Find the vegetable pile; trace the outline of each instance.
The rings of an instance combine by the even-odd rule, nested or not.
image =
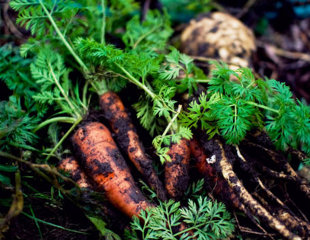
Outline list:
[[[18,14],[17,23],[31,31],[32,36],[20,47],[5,45],[0,48],[0,78],[11,92],[8,100],[0,101],[0,186],[3,190],[14,189],[15,193],[9,212],[0,221],[0,239],[9,229],[11,220],[21,213],[34,219],[42,239],[40,227],[32,209],[21,189],[21,183],[29,186],[27,177],[21,181],[21,173],[31,170],[37,176],[48,182],[61,198],[70,201],[78,208],[106,239],[221,239],[240,236],[241,232],[238,219],[250,219],[254,229],[269,238],[306,239],[310,236],[309,212],[306,211],[310,196],[310,185],[297,174],[287,159],[309,164],[310,146],[310,108],[304,103],[295,99],[287,86],[275,80],[257,79],[249,68],[231,69],[224,62],[210,61],[215,68],[210,75],[206,75],[207,70],[198,68],[190,56],[180,53],[170,42],[173,31],[166,8],[148,9],[147,4],[141,6],[132,0],[115,1],[69,0],[11,0],[10,5]],[[9,178],[15,172],[15,182]],[[229,211],[234,211],[235,221]],[[140,7],[145,10],[139,14]]]

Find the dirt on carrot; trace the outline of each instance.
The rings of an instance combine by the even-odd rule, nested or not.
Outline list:
[[[130,217],[139,215],[141,209],[145,209],[153,206],[141,192],[135,183],[127,165],[111,135],[110,131],[103,124],[96,122],[89,122],[79,127],[72,137],[72,141],[75,152],[77,152],[82,165],[89,177],[93,180],[96,185],[95,187],[99,190],[105,191],[108,199],[113,205],[128,216]]]
[[[61,160],[58,166],[58,169],[62,170],[69,173],[71,178],[73,179],[80,188],[83,188],[92,189],[92,186],[88,179],[85,173],[80,167],[78,161],[73,157],[71,156]]]
[[[173,143],[170,147],[170,151],[169,149],[168,154],[172,160],[170,162],[166,162],[165,169],[165,186],[169,195],[175,199],[179,199],[182,197],[188,186],[189,180],[189,173],[188,173],[190,158],[190,153],[189,140],[182,138],[179,143]]]
[[[117,143],[118,143],[122,151],[127,154],[130,160],[141,174],[150,186],[152,188],[156,191],[158,197],[162,200],[167,200],[166,193],[162,183],[159,178],[155,170],[152,165],[152,160],[146,155],[144,147],[138,136],[136,129],[133,124],[131,119],[118,95],[110,91],[103,94],[100,98],[100,105],[105,117],[109,122],[112,129],[116,136]]]

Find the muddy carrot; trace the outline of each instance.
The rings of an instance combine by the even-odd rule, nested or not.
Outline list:
[[[218,139],[216,142],[218,146],[217,150],[221,151],[220,155],[217,154],[219,167],[224,179],[228,182],[230,187],[234,190],[234,192],[238,193],[240,199],[247,208],[254,214],[265,222],[268,226],[272,228],[280,234],[287,239],[297,240],[301,240],[301,237],[291,232],[279,219],[275,217],[261,205],[258,201],[254,199],[251,195],[246,189],[243,184],[239,179],[233,169],[232,163],[227,159],[224,148],[221,142]]]
[[[144,147],[130,118],[120,98],[113,92],[109,91],[100,96],[100,105],[106,119],[108,120],[113,131],[116,135],[117,142],[123,152],[127,154],[130,160],[141,174],[150,186],[152,188],[156,191],[158,197],[162,200],[166,200],[167,199],[165,191],[162,183],[159,179],[155,170],[152,165],[152,161],[145,153]]]
[[[135,183],[127,165],[111,135],[110,131],[103,124],[96,122],[89,122],[80,127],[74,134],[72,138],[73,147],[80,157],[81,163],[87,174],[93,181],[96,185],[97,189],[105,191],[107,199],[118,209],[130,217],[139,215],[141,209],[145,209],[154,206],[148,202]]]
[[[188,170],[189,166],[190,156],[189,140],[182,138],[179,143],[173,143],[170,147],[170,151],[169,149],[168,154],[172,160],[170,162],[166,162],[165,169],[165,186],[168,193],[171,197],[177,200],[183,195],[186,190],[188,186],[189,178]]]
[[[71,178],[73,179],[80,188],[84,188],[91,189],[92,187],[90,182],[89,182],[85,173],[80,167],[77,161],[74,157],[71,156],[61,160],[58,166],[58,169],[62,170],[69,173]]]
[[[213,184],[212,188],[212,192],[228,204],[243,211],[244,207],[243,204],[239,201],[236,195],[223,178],[217,174],[213,166],[207,162],[208,156],[206,155],[204,150],[198,141],[194,138],[190,140],[190,147],[191,153],[195,160],[195,166],[198,171],[200,175],[207,179],[209,183]]]

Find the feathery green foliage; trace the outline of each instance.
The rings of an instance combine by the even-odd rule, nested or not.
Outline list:
[[[89,102],[88,95],[90,89],[100,94],[107,90],[119,91],[131,83],[138,87],[142,93],[139,101],[134,106],[141,123],[152,135],[158,134],[152,141],[161,162],[169,161],[168,146],[182,138],[191,139],[191,127],[200,127],[212,137],[217,134],[222,135],[229,143],[236,144],[243,140],[247,132],[253,128],[265,129],[280,148],[290,146],[302,149],[310,154],[310,110],[306,105],[293,99],[290,91],[285,85],[272,80],[256,80],[249,69],[231,70],[226,66],[217,63],[211,81],[207,80],[201,70],[195,67],[192,59],[174,49],[170,49],[167,42],[172,33],[169,17],[156,11],[149,11],[144,22],[140,23],[138,13],[139,5],[132,0],[113,0],[109,1],[81,0],[77,1],[67,0],[11,0],[10,5],[19,12],[18,22],[32,32],[34,36],[19,49],[24,57],[29,52],[36,54],[35,58],[22,59],[15,49],[8,47],[1,47],[0,66],[0,77],[14,93],[7,102],[0,102],[0,150],[9,150],[10,146],[18,146],[36,143],[35,131],[50,124],[47,134],[54,147],[52,150],[42,146],[50,156],[61,146],[64,140],[80,121],[87,111]],[[189,200],[186,207],[180,209],[180,203],[172,201],[160,203],[158,207],[141,212],[142,221],[135,218],[132,223],[132,232],[128,234],[128,239],[160,239],[223,239],[233,232],[233,223],[223,204],[215,202],[201,196],[203,182],[198,182],[187,192],[195,200]],[[198,82],[209,82],[208,94],[202,93],[197,101],[192,102],[186,112],[176,100],[177,93],[194,93]],[[210,7],[210,0],[201,0],[199,5],[186,0],[183,7],[195,13]],[[125,45],[124,51],[109,43],[107,36],[122,38]],[[95,216],[91,220],[97,228],[101,228],[103,234],[112,232],[105,231],[105,223]],[[78,80],[69,78],[71,69],[86,79],[82,85]],[[179,225],[184,222],[188,228],[173,234],[172,227]],[[61,122],[73,124],[63,136],[59,133],[69,126],[58,124]],[[0,178],[9,183],[4,173]],[[45,116],[47,109],[50,116]],[[56,157],[61,157],[62,150]],[[87,88],[90,82],[92,89]]]
[[[206,77],[202,71],[194,65],[192,58],[185,54],[181,54],[177,49],[172,48],[171,52],[165,56],[165,59],[161,67],[159,78],[154,81],[154,86],[159,86],[166,85],[175,88],[177,93],[182,93],[187,92],[191,96],[196,89],[197,91],[197,83],[203,81],[207,81]]]
[[[32,80],[31,75],[29,71],[29,67],[33,59],[29,58],[22,58],[19,53],[19,48],[8,44],[0,47],[0,79],[5,83],[9,90],[13,91],[15,96],[27,96],[27,97],[31,96],[36,88],[37,90],[37,86]],[[26,102],[29,98],[25,98]]]
[[[12,95],[8,101],[0,101],[0,151],[7,151],[13,146],[32,144],[37,140],[37,136],[33,132],[39,121],[39,117],[32,116],[22,108],[21,101]]]
[[[222,239],[230,235],[234,229],[234,225],[229,212],[226,209],[225,205],[216,201],[212,201],[206,197],[200,196],[196,201],[188,199],[188,206],[181,209],[180,202],[174,202],[172,199],[167,202],[160,202],[158,207],[148,209],[145,211],[142,210],[140,214],[142,221],[138,218],[134,217],[131,223],[131,227],[132,231],[126,233],[126,239],[162,239],[166,240],[187,239]],[[187,228],[180,231],[174,232],[173,229],[180,227],[181,224],[186,224]]]
[[[117,48],[112,45],[101,44],[93,40],[77,39],[75,43],[76,48],[79,49],[79,53],[83,60],[94,66],[100,66],[104,67],[106,71],[126,80],[144,91],[145,95],[151,100],[146,104],[150,103],[152,105],[147,105],[141,101],[135,105],[139,116],[141,116],[141,121],[144,126],[150,126],[145,122],[149,122],[154,125],[151,129],[147,129],[152,133],[157,129],[163,128],[157,124],[163,123],[163,121],[155,121],[154,118],[158,117],[163,118],[168,125],[163,134],[158,136],[153,140],[153,144],[162,163],[170,158],[167,154],[168,148],[161,145],[169,146],[173,142],[177,142],[183,137],[188,139],[192,136],[191,132],[187,127],[177,125],[176,117],[180,112],[182,110],[176,111],[176,102],[173,98],[175,94],[176,89],[168,85],[162,84],[156,84],[155,88],[152,85],[153,81],[150,81],[150,77],[153,79],[159,78],[161,57],[152,56],[147,53],[132,51],[125,51]],[[152,109],[152,114],[150,114],[150,109]]]
[[[212,73],[212,77],[209,83],[208,94],[202,94],[197,101],[191,103],[187,114],[181,115],[181,122],[190,127],[196,127],[200,124],[201,128],[205,130],[212,137],[216,134],[220,134],[231,144],[237,144],[245,138],[247,132],[255,127],[265,129],[278,148],[285,150],[289,146],[296,148],[300,148],[307,153],[310,154],[310,108],[301,102],[293,99],[292,94],[286,85],[275,80],[256,80],[250,69],[244,68],[235,71],[230,69],[224,64],[214,63],[217,67]]]
[[[168,18],[167,14],[163,15],[157,11],[149,11],[144,22],[140,23],[140,17],[137,15],[132,18],[126,25],[126,31],[122,38],[126,46],[130,49],[141,52],[153,53],[157,53],[165,49],[168,38],[171,36],[172,32]]]
[[[72,116],[76,119],[84,115],[87,110],[87,103],[81,101],[78,88],[74,88],[69,78],[69,74],[70,70],[65,68],[63,60],[61,56],[50,49],[46,48],[41,50],[33,64],[31,64],[31,72],[32,76],[36,81],[37,85],[40,86],[40,91],[33,96],[34,99],[42,104],[47,104],[56,106],[62,113]]]
[[[38,90],[38,86],[34,82],[30,73],[30,65],[33,61],[32,57],[25,59],[21,57],[17,48],[10,45],[5,45],[0,48],[0,78],[12,92],[12,94],[8,100],[4,100],[0,102],[0,150],[5,151],[9,151],[14,147],[22,146],[35,143],[37,137],[33,132],[33,131],[43,115],[44,115],[47,109],[32,101],[32,95]]]

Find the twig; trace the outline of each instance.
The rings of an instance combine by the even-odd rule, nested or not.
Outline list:
[[[7,2],[3,3],[3,15],[4,21],[7,26],[11,32],[12,33],[18,38],[21,39],[26,38],[23,35],[14,24],[8,15],[9,5],[9,1],[5,1]]]
[[[152,0],[145,0],[143,6],[141,18],[141,22],[143,22],[146,18],[146,16],[150,7],[151,1]]]
[[[275,236],[275,234],[271,234],[267,233],[257,232],[244,227],[240,226],[240,231],[246,233],[254,234],[257,235],[268,236],[273,239],[275,239],[271,236]]]
[[[34,164],[21,158],[15,156],[4,152],[0,151],[0,156],[3,157],[14,160],[21,163],[25,164],[29,167],[36,173],[48,182],[55,186],[58,189],[65,195],[67,195],[67,191],[61,187],[55,177],[55,175],[59,177],[65,181],[69,182],[76,186],[80,194],[81,192],[81,191],[76,183],[71,179],[66,177],[59,173],[56,169],[52,169],[51,167],[46,164]],[[40,170],[40,168],[51,174],[54,178],[55,179],[51,179],[50,177]]]
[[[309,222],[308,218],[306,216],[298,207],[295,203],[289,196],[287,193],[285,196],[288,201],[294,206],[304,219],[305,221]]]
[[[254,4],[255,4],[256,0],[248,0],[241,11],[238,13],[236,17],[239,19],[245,15]]]
[[[23,194],[21,188],[21,177],[19,168],[15,174],[15,193],[13,196],[13,200],[9,210],[4,219],[0,219],[0,238],[2,237],[2,233],[6,231],[8,229],[8,225],[11,219],[17,216],[22,212],[24,204]]]
[[[219,61],[219,59],[215,58],[206,57],[200,56],[196,56],[190,55],[191,58],[198,61],[205,62],[215,61]],[[240,67],[244,67],[240,65],[238,65],[238,64],[226,61],[225,61],[221,59],[221,61],[231,66]]]
[[[275,156],[281,156],[280,154],[275,151],[268,149],[258,144],[247,141],[245,143],[252,146],[259,148],[265,151],[271,158],[271,160],[272,160],[280,166],[286,173],[289,177],[288,179],[294,179],[295,182],[300,191],[304,193],[307,198],[310,199],[310,188],[308,182],[300,177],[287,161],[280,160]],[[271,171],[272,170],[268,171],[271,172]]]
[[[299,59],[310,63],[310,55],[308,54],[303,53],[299,52],[295,52],[289,51],[279,48],[276,47],[272,45],[259,41],[257,41],[257,46],[264,48],[268,47],[269,49],[269,50],[273,51],[276,55],[291,59]]]

